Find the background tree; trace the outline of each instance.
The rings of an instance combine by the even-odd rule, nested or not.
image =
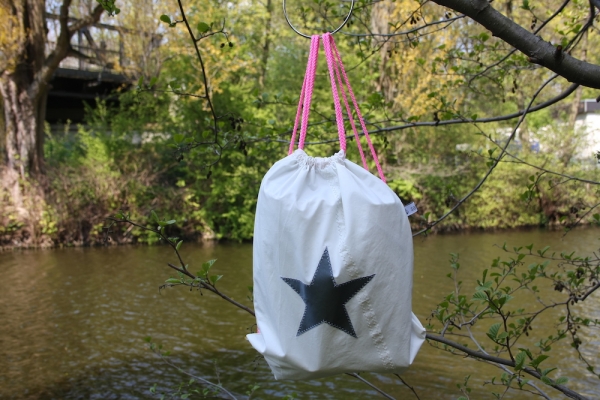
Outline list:
[[[4,123],[2,128],[4,140],[4,163],[9,170],[18,171],[23,180],[28,172],[33,175],[41,173],[43,169],[43,123],[45,119],[45,102],[49,81],[62,60],[68,56],[71,49],[70,40],[77,31],[98,21],[104,10],[99,4],[92,7],[93,3],[88,2],[89,13],[76,22],[70,23],[69,18],[71,8],[80,4],[72,4],[71,0],[66,0],[59,4],[60,30],[54,46],[47,53],[48,33],[46,25],[46,1],[19,1],[3,0],[1,4],[3,15],[8,15],[9,24],[2,24],[2,47],[5,57],[0,66],[0,93],[2,97],[2,108],[4,112]]]

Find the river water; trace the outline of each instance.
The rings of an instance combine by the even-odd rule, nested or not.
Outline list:
[[[156,398],[148,389],[156,383],[158,392],[173,393],[181,383],[188,383],[189,377],[167,365],[147,347],[146,336],[170,352],[168,360],[187,372],[222,384],[242,399],[251,385],[259,386],[253,397],[259,399],[282,398],[293,395],[300,399],[359,399],[382,398],[373,390],[348,375],[303,382],[274,381],[265,363],[243,338],[254,322],[252,317],[211,294],[176,288],[159,291],[158,286],[172,275],[165,262],[175,261],[173,252],[166,247],[125,246],[105,248],[74,248],[5,252],[0,255],[0,399],[125,399]],[[474,288],[474,281],[502,250],[495,246],[507,242],[509,246],[533,244],[540,248],[549,244],[555,251],[568,250],[589,254],[599,247],[599,229],[584,229],[567,234],[540,230],[434,236],[415,239],[415,260],[413,310],[424,325],[438,302],[453,289],[453,282],[444,276],[451,271],[448,261],[450,253],[460,253],[461,277],[467,288]],[[461,395],[457,387],[470,374],[471,399],[492,398],[491,391],[502,389],[483,382],[503,372],[485,364],[440,351],[425,343],[413,366],[402,375],[423,399],[455,399]],[[252,277],[252,248],[250,244],[221,244],[215,245],[183,244],[182,253],[194,272],[204,260],[217,259],[214,271],[225,276],[219,283],[222,290],[248,306],[248,290]],[[570,377],[568,386],[594,398],[600,398],[600,381],[585,371],[585,367],[566,343],[554,346],[554,356],[545,363],[559,368],[558,375]],[[397,399],[415,399],[410,391],[393,375],[362,374],[369,380]],[[600,343],[600,335],[596,330],[582,331],[584,353],[596,361]],[[586,301],[588,315],[599,319],[599,295],[595,294]],[[541,335],[553,333],[553,322],[541,320],[533,332]],[[523,399],[540,397],[509,392],[506,398]],[[562,398],[558,392],[546,386],[543,390],[552,398]]]

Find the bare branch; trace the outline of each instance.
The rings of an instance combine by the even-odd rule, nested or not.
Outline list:
[[[417,400],[421,400],[419,396],[413,387],[408,384],[399,374],[394,374],[402,383],[410,389],[417,399]]]
[[[70,39],[79,29],[93,25],[99,21],[101,16],[104,11],[104,9],[101,5],[97,5],[90,15],[78,20],[68,27],[68,34]],[[61,27],[61,34],[62,32],[62,25]]]
[[[357,379],[369,386],[388,399],[393,400],[395,400],[395,398],[385,392],[376,386],[366,380],[356,373],[348,373],[346,374]]]
[[[68,56],[77,58],[85,61],[91,64],[102,66],[104,65],[98,58],[89,56],[71,47],[70,47],[68,52]]]
[[[482,71],[470,78],[468,83],[470,84],[473,80],[482,75],[485,75],[486,72],[507,60],[509,57],[517,51],[516,47],[508,53],[498,61],[488,66]],[[568,5],[571,0],[565,0],[561,6],[532,33],[536,34],[539,32],[552,20],[559,14],[563,11],[564,8]],[[599,2],[600,0],[594,0]]]
[[[70,42],[71,38],[76,31],[84,27],[92,25],[99,21],[101,15],[104,10],[99,4],[91,14],[69,26],[68,24],[69,18],[69,7],[72,0],[64,0],[61,6],[59,15],[60,27],[60,33],[57,39],[55,47],[45,60],[42,68],[36,74],[33,82],[30,87],[29,92],[32,97],[36,97],[40,94],[40,89],[48,83],[62,60],[68,55],[71,48]]]
[[[426,28],[430,26],[441,24],[445,24],[443,28],[446,28],[456,21],[462,19],[466,17],[465,15],[460,15],[455,17],[447,19],[443,19],[438,21],[434,21],[421,26],[416,27],[405,31],[400,31],[387,34],[379,33],[355,34],[351,33],[341,32],[343,34],[347,36],[358,37],[383,37],[388,38],[396,36],[400,36],[409,34],[417,32]]]
[[[205,91],[206,99],[213,118],[213,126],[215,138],[215,142],[217,142],[218,129],[217,122],[218,118],[211,99],[210,96],[209,84],[203,59],[200,52],[198,45],[198,41],[193,32],[190,26],[185,13],[181,0],[177,0],[182,17],[184,23],[188,31],[191,40],[194,46],[196,54],[200,64],[202,73],[203,80]]]
[[[514,113],[494,117],[473,119],[462,118],[458,119],[435,121],[429,121],[409,123],[402,125],[392,126],[369,130],[370,135],[384,134],[395,131],[417,127],[421,127],[428,126],[432,127],[445,125],[449,125],[471,123],[486,123],[510,120],[521,116],[526,113],[531,113],[548,107],[564,99],[574,92],[579,86],[579,84],[573,84],[557,96],[544,102],[525,110],[520,110]],[[306,145],[324,144],[336,142],[340,139],[332,139],[319,141],[305,142]],[[267,139],[267,140],[276,142],[289,143],[289,141],[284,139]],[[280,136],[291,135],[291,130],[286,132],[281,133]],[[347,135],[348,140],[354,135]],[[360,136],[364,135],[362,132],[358,132]]]
[[[548,84],[555,79],[559,75],[554,75],[540,86],[531,99],[527,107],[524,111],[523,114],[514,128],[512,133],[501,150],[501,152],[493,161],[487,172],[475,187],[463,197],[447,212],[439,218],[431,223],[427,223],[427,227],[413,234],[413,236],[417,236],[427,231],[441,222],[450,215],[475,193],[479,190],[489,177],[504,155],[509,145],[515,137],[518,128],[525,118],[531,106],[535,99]]]
[[[570,81],[590,88],[600,88],[600,66],[581,61],[563,52],[561,57],[555,57],[556,47],[503,15],[498,11],[486,0],[433,0],[439,5],[453,9],[468,16],[490,31],[493,35],[508,43],[529,57],[531,61],[547,68]]]
[[[231,393],[222,386],[209,381],[208,380],[198,376],[190,374],[171,362],[162,354],[158,350],[157,352],[152,346],[151,348],[161,359],[164,363],[176,369],[181,373],[197,380],[209,386],[211,386],[224,393],[228,395],[232,400],[237,400],[237,398]]]

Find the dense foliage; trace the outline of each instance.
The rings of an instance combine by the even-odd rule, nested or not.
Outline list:
[[[86,124],[49,135],[44,146],[47,163],[47,200],[25,219],[7,205],[2,213],[7,223],[2,232],[5,242],[70,244],[99,242],[104,217],[122,207],[143,221],[154,210],[182,221],[180,234],[187,237],[251,239],[255,201],[262,176],[275,161],[285,155],[303,74],[308,42],[288,29],[278,10],[252,2],[230,2],[228,7],[216,1],[189,4],[189,16],[200,36],[213,33],[198,43],[205,61],[214,109],[218,110],[219,143],[212,143],[211,111],[202,100],[203,80],[185,30],[176,24],[177,10],[172,3],[142,7],[143,27],[161,32],[164,41],[153,58],[139,56],[139,70],[125,71],[138,81],[118,93],[119,103],[100,102],[88,110]],[[479,180],[487,170],[494,150],[508,138],[514,120],[477,124],[442,124],[449,120],[467,121],[507,114],[523,108],[548,74],[469,21],[436,7],[403,1],[391,4],[386,29],[382,28],[375,9],[364,7],[355,12],[350,32],[363,32],[371,21],[371,31],[395,32],[425,21],[449,21],[440,34],[432,29],[382,40],[379,36],[340,36],[338,40],[362,109],[375,137],[391,186],[404,201],[416,201],[420,211],[412,221],[416,228],[423,228],[453,207]],[[573,183],[553,185],[552,177],[513,159],[505,159],[475,196],[433,230],[450,230],[470,228],[507,228],[532,225],[570,225],[595,203],[593,189]],[[569,120],[572,116],[570,101],[579,101],[581,93],[574,99],[529,115],[519,129],[517,140],[508,150],[522,160],[537,165],[551,165],[561,173],[593,177],[594,161],[563,145],[578,134]],[[322,55],[311,116],[310,141],[333,140],[335,129],[330,91]],[[300,6],[302,30],[334,23],[345,11],[320,0],[316,4],[317,14]],[[563,19],[553,20],[552,36],[567,45],[586,9],[574,2]],[[334,142],[309,146],[310,154],[329,155],[337,149]],[[557,81],[539,96],[537,103],[558,94],[568,84]],[[153,241],[135,227],[122,240]],[[132,22],[132,10],[125,9],[115,23]],[[508,61],[489,72],[487,66],[508,55]],[[423,127],[418,123],[433,119],[442,125]],[[348,158],[358,161],[358,154],[351,145]],[[528,150],[532,143],[542,143],[538,153]],[[127,47],[133,55],[138,51],[134,40]],[[592,34],[585,40],[593,43],[598,39]],[[159,22],[156,14],[159,9],[165,13]]]

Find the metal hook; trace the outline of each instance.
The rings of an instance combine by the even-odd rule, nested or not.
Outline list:
[[[287,22],[291,29],[297,33],[297,34],[306,38],[311,39],[311,38],[312,37],[302,33],[295,28],[290,21],[286,10],[286,0],[283,0],[283,10],[285,18]],[[351,4],[350,9],[348,14],[342,23],[338,28],[331,32],[329,33],[334,34],[341,30],[346,24],[349,20],[352,14],[353,8],[354,8],[355,0],[351,0]]]

